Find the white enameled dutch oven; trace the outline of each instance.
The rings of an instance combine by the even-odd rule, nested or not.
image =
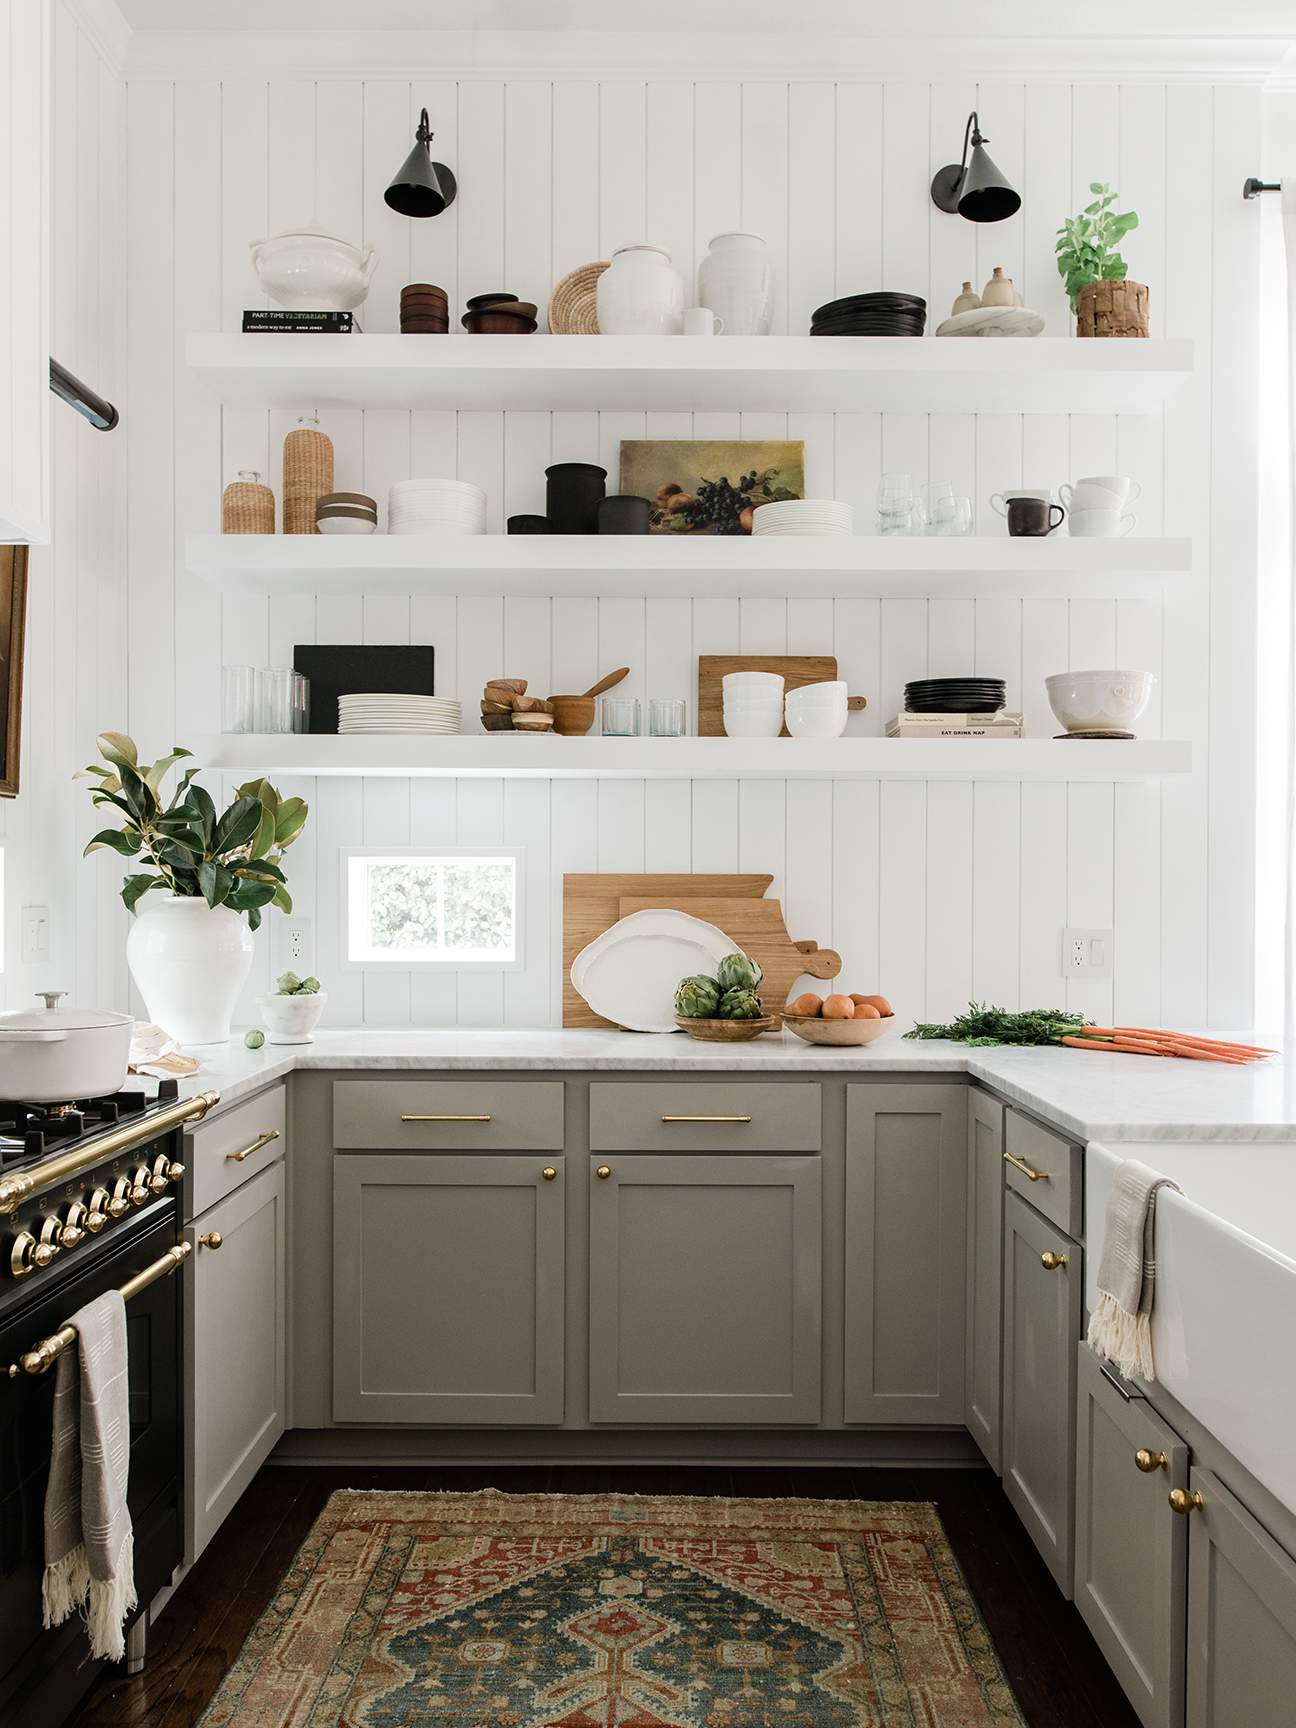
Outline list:
[[[58,1103],[113,1094],[121,1089],[127,1077],[133,1016],[104,1010],[60,1010],[56,1005],[63,992],[43,992],[45,1010],[0,1012],[0,1098],[38,1103]]]

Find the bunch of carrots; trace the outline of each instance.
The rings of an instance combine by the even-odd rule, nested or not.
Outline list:
[[[1238,1064],[1261,1060],[1278,1052],[1262,1048],[1194,1037],[1185,1034],[1141,1028],[1101,1028],[1085,1025],[1080,1033],[1061,1036],[1060,1042],[1069,1047],[1157,1056],[1178,1057]]]

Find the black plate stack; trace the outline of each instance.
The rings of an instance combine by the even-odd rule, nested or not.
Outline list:
[[[926,300],[913,295],[888,292],[876,292],[851,296],[825,304],[812,313],[810,335],[815,336],[880,336],[921,337],[924,333],[926,318]]]
[[[904,692],[905,711],[909,713],[994,713],[1003,709],[1006,702],[1006,683],[1002,680],[969,676],[961,678],[930,678],[907,683]]]

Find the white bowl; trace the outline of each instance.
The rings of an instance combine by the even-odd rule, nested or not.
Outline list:
[[[787,730],[793,737],[815,737],[824,738],[841,736],[845,729],[847,721],[847,711],[843,703],[841,709],[797,712],[789,710],[786,717]]]
[[[782,693],[785,681],[782,675],[760,672],[741,672],[722,676],[722,690],[727,693],[743,690],[772,689]]]
[[[258,995],[255,1000],[267,1030],[267,1042],[273,1045],[296,1045],[313,1043],[312,1033],[321,1016],[328,999],[326,991],[313,994],[283,995],[275,993]]]
[[[1049,702],[1055,716],[1069,732],[1098,729],[1128,729],[1145,711],[1157,681],[1155,675],[1145,671],[1115,670],[1093,670],[1053,675],[1045,679]]]
[[[735,738],[777,738],[782,731],[783,715],[781,710],[776,709],[768,715],[752,713],[739,715],[726,711],[724,718],[724,728],[727,736]]]
[[[789,699],[807,699],[815,697],[846,696],[848,687],[846,682],[841,680],[830,680],[801,685],[788,693]]]
[[[753,704],[726,703],[723,707],[723,713],[738,718],[767,718],[771,716],[782,716],[784,712],[783,703]]]
[[[1122,537],[1128,534],[1137,520],[1131,512],[1122,516],[1118,509],[1103,509],[1073,510],[1066,520],[1069,536],[1074,537]]]
[[[335,516],[317,519],[316,527],[321,534],[334,535],[371,535],[377,531],[377,523],[373,519],[356,517]]]

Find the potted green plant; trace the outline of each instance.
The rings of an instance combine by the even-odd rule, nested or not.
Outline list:
[[[1132,212],[1117,214],[1111,207],[1118,199],[1107,184],[1094,182],[1089,189],[1097,198],[1077,217],[1068,219],[1058,232],[1056,250],[1058,267],[1076,319],[1078,337],[1148,337],[1148,290],[1145,285],[1127,281],[1127,265],[1117,249],[1125,234],[1138,226],[1138,216]]]
[[[104,733],[96,741],[108,768],[92,764],[76,777],[94,779],[93,805],[118,811],[122,826],[99,831],[86,846],[85,855],[103,849],[147,863],[152,869],[127,875],[121,892],[124,903],[136,915],[127,940],[127,961],[151,1019],[183,1044],[226,1042],[233,1008],[251,967],[254,931],[266,904],[292,910],[281,862],[285,850],[302,831],[309,809],[301,798],[282,799],[264,778],[239,787],[229,808],[219,814],[209,793],[194,780],[200,768],[186,767],[168,804],[163,802],[161,786],[169,771],[192,753],[180,747],[150,765],[140,765],[135,742],[125,734]],[[153,890],[163,891],[141,907]]]

